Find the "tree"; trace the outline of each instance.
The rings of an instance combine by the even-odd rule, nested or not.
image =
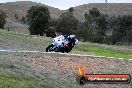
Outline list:
[[[46,36],[48,37],[52,37],[53,39],[56,35],[55,36],[55,31],[54,27],[49,27],[47,31],[46,32]]]
[[[104,43],[104,39],[106,36],[105,32],[107,23],[107,15],[102,14],[95,8],[94,8],[90,10],[89,13],[90,14],[85,13],[85,17],[84,28],[81,30],[82,36],[85,42],[86,41],[87,41],[99,43]]]
[[[73,7],[70,7],[69,10],[69,12],[73,13],[74,10]]]
[[[55,37],[55,33],[56,29],[55,31],[57,25],[57,21],[54,17],[54,19],[50,19],[49,23],[49,27],[47,31],[46,32],[46,36],[49,37]]]
[[[127,43],[131,42],[132,38],[131,33],[132,35],[132,16],[128,15],[122,15],[124,16],[119,16],[118,18],[118,22],[119,28],[118,33],[120,38],[119,39],[120,42],[125,42],[124,41]],[[121,40],[122,40],[123,41],[121,41]]]
[[[97,22],[96,23],[98,27],[97,30],[98,28],[96,35],[97,33],[97,42],[100,43],[104,43],[104,38],[106,37],[106,33],[107,21],[107,17],[109,16],[102,14],[98,17],[97,18]]]
[[[14,16],[16,20],[19,20],[18,14],[15,14]]]
[[[132,25],[131,27],[132,23],[132,16],[126,15],[122,15],[117,17],[115,16],[111,16],[109,20],[108,18],[108,27],[110,30],[112,34],[109,36],[108,35],[107,43],[109,44],[113,44],[114,45],[119,43],[120,41],[120,44],[126,43],[124,44],[130,44],[128,43],[132,41]]]
[[[0,10],[0,29],[3,29],[5,24],[6,24],[6,16],[7,18],[6,13],[4,13],[4,12]]]
[[[26,21],[26,17],[22,17],[20,21],[24,24],[28,23]]]
[[[62,13],[60,17],[57,22],[58,22],[57,26],[56,27],[57,30],[55,31],[59,31],[63,33],[64,34],[70,34],[75,33],[75,32],[77,29],[78,21],[73,15],[71,12],[64,12],[66,13]]]
[[[85,14],[85,20],[86,20],[83,25],[83,28],[79,30],[81,31],[78,33],[80,33],[80,37],[82,37],[84,41],[92,41],[93,33],[92,20],[92,19],[91,15],[90,15],[86,13]]]
[[[97,8],[91,8],[93,9],[89,10],[89,14],[94,17],[99,17],[101,13],[100,12]]]
[[[27,14],[26,18],[27,16],[27,20],[29,25],[29,30],[32,35],[41,35],[42,36],[45,32],[46,34],[46,30],[48,30],[48,26],[50,18],[50,14],[48,8],[44,6],[42,6],[36,5],[38,6],[33,6],[28,10]]]
[[[118,28],[119,30],[118,23],[118,17],[117,16],[112,14],[113,15],[108,15],[107,21],[106,32],[105,31],[106,34],[105,43],[109,44],[113,44],[111,45],[116,44],[117,40],[118,42],[118,38],[117,35],[118,37],[117,32]]]

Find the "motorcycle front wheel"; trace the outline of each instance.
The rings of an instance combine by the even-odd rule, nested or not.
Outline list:
[[[46,52],[51,52],[54,45],[52,44],[50,45],[46,48]]]

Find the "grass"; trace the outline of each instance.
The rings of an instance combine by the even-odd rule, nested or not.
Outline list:
[[[95,45],[91,43],[92,44],[88,43],[90,44],[81,44],[75,47],[76,52],[77,51],[86,52],[86,53],[100,56],[113,57],[117,58],[121,58],[132,59],[132,55],[130,54],[125,53],[127,52],[121,52],[123,51],[109,49],[104,47],[100,47]]]
[[[1,63],[0,64],[0,68],[5,66],[5,64]]]
[[[30,79],[23,79],[17,78],[13,76],[6,73],[0,73],[0,88],[27,88],[31,87],[30,88],[34,86],[32,85],[36,82],[34,80]]]
[[[16,61],[13,54],[12,55],[8,53],[1,52],[0,55],[0,88],[31,88],[35,85],[36,81],[37,80],[32,77],[24,74],[22,73],[27,73],[27,72],[25,69],[26,72],[22,72],[25,71],[23,70],[25,67],[24,63],[23,63]],[[19,68],[22,67],[21,69]],[[21,75],[22,74],[24,75]]]
[[[28,43],[34,45],[45,45],[50,42],[49,40],[45,39],[35,39],[31,37],[33,36],[29,35],[19,34],[14,32],[0,29],[0,37],[7,38],[5,39],[12,40],[16,40],[18,42]]]
[[[20,54],[14,53],[0,52],[0,88],[53,88],[54,84],[54,82],[50,83],[50,84],[46,81],[43,79],[48,79],[47,75],[45,75],[45,73],[41,74],[39,70],[35,71],[37,70],[33,68],[32,65],[24,62],[22,62],[19,60],[18,59],[18,55],[20,59],[21,56],[23,56],[27,55],[26,53],[21,55]],[[32,56],[32,54],[29,55]]]

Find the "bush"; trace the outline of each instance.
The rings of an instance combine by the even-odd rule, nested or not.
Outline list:
[[[97,8],[93,7],[95,8],[91,8],[93,9],[89,10],[89,14],[94,17],[99,17],[101,13],[100,12]]]
[[[56,31],[59,31],[63,33],[63,34],[67,34],[68,35],[74,33],[76,32],[74,31],[77,31],[78,20],[74,17],[72,12],[64,12],[66,13],[62,13],[60,17],[57,21]],[[73,11],[72,9],[74,8],[72,8],[68,10]]]
[[[4,13],[4,12],[0,10],[0,29],[4,29],[4,25],[6,24],[6,18],[5,20],[6,16],[7,18],[6,13]]]
[[[55,29],[53,27],[49,27],[47,31],[46,32],[46,36],[48,37],[52,37],[53,39],[56,35],[55,34]]]
[[[29,30],[32,35],[41,35],[42,36],[45,32],[46,34],[46,30],[47,30],[49,25],[47,24],[49,24],[50,16],[48,8],[44,6],[42,6],[36,5],[38,6],[33,6],[28,10],[27,15],[27,19],[29,26]]]

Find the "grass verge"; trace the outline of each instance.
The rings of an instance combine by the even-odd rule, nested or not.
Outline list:
[[[18,42],[22,42],[27,44],[28,43],[34,45],[45,45],[49,43],[50,41],[47,39],[35,39],[31,37],[33,36],[29,35],[19,34],[14,32],[0,29],[0,37],[5,38],[3,39],[14,40]]]
[[[90,44],[81,44],[77,46],[76,46],[74,50],[84,52],[90,54],[101,56],[111,57],[120,58],[132,59],[132,55],[125,52],[120,51],[118,50],[114,50],[103,47],[100,47],[92,44],[92,43]]]
[[[0,73],[0,88],[29,88],[30,87],[31,88],[35,82],[34,80],[30,79],[23,79],[17,78],[8,74],[4,73]]]

